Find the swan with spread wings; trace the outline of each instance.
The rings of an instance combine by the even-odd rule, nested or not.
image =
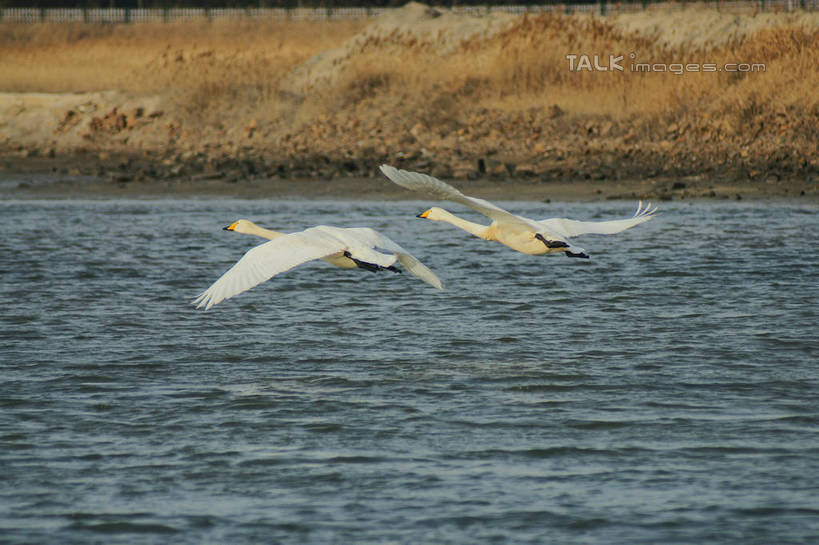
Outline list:
[[[298,232],[288,234],[262,228],[250,221],[241,219],[223,229],[256,236],[270,240],[247,251],[243,257],[192,302],[199,308],[209,309],[215,304],[246,291],[276,275],[313,260],[322,260],[341,269],[360,269],[376,272],[386,270],[394,272],[401,272],[394,266],[396,262],[413,275],[436,288],[442,289],[442,285],[437,276],[417,259],[399,245],[384,235],[370,228],[343,228],[320,225]]]
[[[485,215],[492,220],[490,225],[483,225],[463,219],[442,208],[432,207],[417,216],[421,218],[449,223],[485,240],[497,241],[523,254],[538,255],[562,252],[568,257],[589,258],[583,249],[572,245],[571,238],[587,234],[615,234],[650,220],[658,209],[640,201],[632,218],[598,222],[581,221],[562,218],[553,218],[538,221],[513,214],[485,200],[465,195],[455,188],[429,175],[403,170],[387,165],[382,165],[379,170],[394,183],[411,190],[423,192],[430,196],[462,204]]]

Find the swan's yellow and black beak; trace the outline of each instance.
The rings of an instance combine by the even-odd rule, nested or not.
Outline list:
[[[234,231],[238,223],[239,222],[235,222],[230,225],[223,228],[223,230],[232,231]]]
[[[426,211],[416,216],[416,217],[421,218],[427,218],[430,213],[430,210],[426,210]]]

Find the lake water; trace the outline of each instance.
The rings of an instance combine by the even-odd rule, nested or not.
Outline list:
[[[664,202],[656,219],[616,236],[578,238],[591,260],[526,256],[445,225],[415,218],[430,202],[294,202],[194,199],[184,200],[0,201],[0,542],[5,544],[260,543],[300,544],[679,543],[801,544],[819,541],[819,209],[814,202]],[[221,229],[240,217],[280,230],[298,230],[317,224],[377,227],[436,270],[447,289],[441,293],[409,275],[338,270],[320,262],[299,267],[203,313],[188,304],[258,240]],[[635,202],[503,204],[529,217],[617,218],[631,215]]]

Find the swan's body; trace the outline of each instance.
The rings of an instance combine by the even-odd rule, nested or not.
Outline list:
[[[287,234],[262,228],[247,220],[240,220],[223,229],[265,238],[270,240],[251,249],[232,267],[192,302],[198,307],[208,309],[219,302],[239,294],[279,274],[309,261],[320,259],[342,269],[359,268],[375,272],[382,270],[401,271],[392,265],[397,261],[409,272],[430,285],[442,289],[441,282],[435,274],[395,242],[371,228],[341,228],[320,225],[300,232]]]
[[[571,244],[572,237],[588,234],[615,234],[651,219],[656,211],[650,204],[644,207],[641,200],[634,215],[627,219],[598,222],[587,222],[561,218],[554,218],[537,221],[513,214],[485,200],[467,196],[455,188],[429,175],[397,169],[388,165],[383,165],[379,168],[391,181],[408,189],[427,193],[431,196],[463,204],[489,217],[493,222],[487,226],[465,220],[441,208],[433,207],[418,216],[422,218],[447,222],[485,240],[497,241],[521,253],[535,255],[563,252],[570,257],[589,258],[584,250]]]

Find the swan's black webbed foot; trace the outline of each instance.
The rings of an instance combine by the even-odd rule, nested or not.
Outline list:
[[[351,255],[349,251],[344,251],[344,256],[348,258],[354,262],[357,267],[371,272],[376,272],[379,270],[379,266],[374,264],[369,263],[355,258]]]
[[[389,270],[396,273],[401,273],[400,270],[393,266],[385,267],[375,264],[363,261],[355,258],[351,255],[349,251],[345,251],[344,256],[350,259],[355,263],[357,267],[371,272],[378,272],[381,270]]]
[[[556,248],[564,248],[570,246],[566,242],[559,240],[549,240],[545,238],[541,233],[535,234],[535,238],[543,242],[547,247],[551,249]]]
[[[567,257],[578,258],[583,258],[588,259],[591,257],[590,256],[582,252],[578,253],[570,252],[571,251],[566,251],[565,253]]]
[[[353,260],[359,268],[372,272],[378,272],[381,268],[377,265],[362,261],[353,258]]]

